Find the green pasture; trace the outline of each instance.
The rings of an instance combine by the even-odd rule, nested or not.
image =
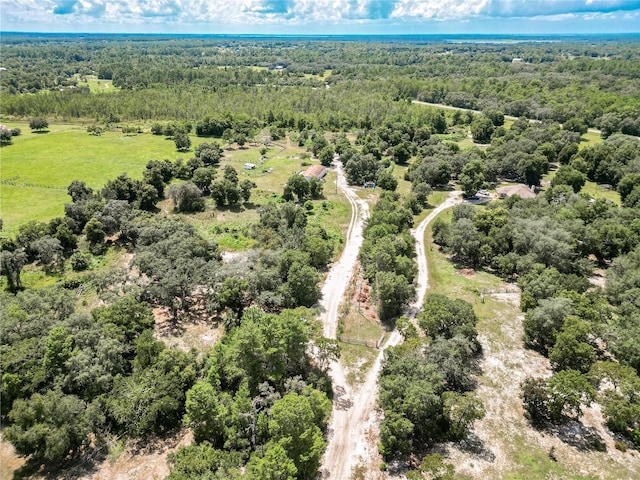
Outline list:
[[[104,92],[106,93],[116,91],[119,89],[113,86],[112,80],[103,79],[99,79],[94,75],[88,75],[80,77],[81,76],[75,75],[78,79],[77,86],[89,86],[91,93],[99,93]]]
[[[63,204],[69,200],[65,190],[73,180],[82,180],[95,189],[101,188],[106,181],[124,173],[134,178],[141,178],[146,163],[153,159],[175,159],[179,157],[188,158],[192,154],[176,152],[174,141],[150,134],[124,135],[119,131],[109,131],[100,136],[89,135],[83,127],[78,125],[51,125],[47,133],[31,133],[27,124],[8,122],[9,127],[20,127],[24,134],[14,139],[14,144],[0,149],[1,213],[4,223],[4,232],[14,231],[20,224],[30,220],[47,220],[63,213]],[[204,140],[193,137],[194,146]]]
[[[145,134],[124,135],[117,128],[100,136],[89,135],[83,125],[65,124],[52,124],[45,133],[32,133],[26,123],[7,122],[8,126],[20,128],[23,133],[14,139],[14,143],[0,150],[1,166],[0,177],[1,185],[0,212],[4,222],[4,232],[14,232],[21,223],[31,220],[45,221],[64,213],[63,205],[70,200],[66,193],[67,186],[74,180],[82,180],[97,191],[107,181],[125,172],[132,178],[140,178],[147,162],[154,159],[189,159],[198,144],[218,140],[191,136],[192,148],[190,152],[177,152],[173,141],[162,136]],[[187,216],[203,234],[218,241],[223,248],[230,250],[241,250],[254,246],[252,240],[247,237],[246,225],[259,219],[259,207],[271,201],[277,201],[289,176],[318,161],[300,158],[306,150],[288,142],[271,144],[264,158],[260,152],[262,145],[250,144],[240,148],[234,145],[226,147],[220,166],[230,165],[237,169],[240,179],[248,178],[258,185],[249,204],[237,207],[217,209],[209,199],[206,212]],[[333,235],[342,239],[349,222],[350,211],[345,199],[332,188],[335,183],[335,173],[330,172],[326,179],[325,188],[326,203],[314,202],[316,206],[309,214],[310,223],[319,222]],[[254,163],[257,167],[253,170],[245,170],[244,163]],[[160,205],[166,212],[170,211],[169,201]]]
[[[592,146],[603,141],[602,137],[596,133],[588,132],[580,136],[582,137],[579,145],[579,149],[582,150],[583,148]]]

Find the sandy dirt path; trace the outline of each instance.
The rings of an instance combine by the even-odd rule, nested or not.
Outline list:
[[[377,446],[368,440],[371,431],[377,429],[377,421],[375,408],[378,391],[377,380],[381,369],[384,351],[388,347],[398,345],[402,340],[402,336],[394,330],[380,351],[364,382],[357,392],[352,392],[346,383],[342,366],[338,363],[333,363],[330,370],[335,394],[334,409],[329,428],[329,441],[321,469],[322,478],[339,479],[348,479],[354,466],[359,463],[366,465],[368,472],[367,478],[371,478],[378,467],[373,460],[376,456]],[[416,239],[416,243],[419,271],[418,276],[416,301],[409,307],[408,316],[413,317],[422,304],[428,285],[428,273],[424,245],[424,233],[429,223],[442,211],[460,202],[460,192],[451,192],[450,196],[424,219],[412,233]],[[323,322],[326,318],[325,335],[330,332],[335,333],[335,325],[330,324],[334,317],[337,323],[338,306],[348,284],[357,255],[355,251],[348,276],[342,269],[339,276],[333,277],[336,283],[341,282],[339,291],[328,285],[331,281],[329,276],[323,290],[332,291],[336,296],[335,311],[323,310]],[[341,187],[340,178],[343,172],[339,172],[338,185],[352,201],[349,194],[356,195],[345,184]],[[360,238],[358,249],[362,242],[361,235],[362,225],[355,224],[353,230],[359,229]],[[351,235],[348,235],[344,256],[350,248]],[[348,268],[346,261],[342,268]]]

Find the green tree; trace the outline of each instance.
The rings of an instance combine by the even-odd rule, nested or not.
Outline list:
[[[491,119],[485,116],[479,116],[474,119],[470,126],[471,131],[474,143],[487,144],[491,142],[491,136],[495,130],[494,124]]]
[[[322,166],[329,167],[333,160],[334,154],[335,152],[332,146],[328,144],[319,151],[317,155],[320,162]]]
[[[428,294],[425,300],[422,312],[418,314],[418,323],[425,333],[433,338],[437,336],[442,336],[449,339],[457,335],[461,335],[467,338],[475,338],[477,318],[471,304],[461,299],[452,299],[440,294]]]
[[[88,408],[85,402],[73,395],[65,395],[59,390],[51,390],[43,394],[35,393],[29,400],[17,399],[8,417],[12,424],[4,430],[4,437],[13,444],[17,452],[22,455],[32,455],[41,460],[62,462],[70,452],[78,456],[90,443],[90,435],[103,419],[98,409],[92,406]]]
[[[285,191],[287,189],[297,196],[299,202],[309,195],[309,182],[303,176],[298,174],[295,174],[289,177],[285,185]]]
[[[539,306],[527,312],[523,323],[524,329],[524,338],[526,343],[530,346],[541,350],[546,351],[555,344],[556,338],[562,327],[566,318],[574,313],[572,302],[566,298],[552,298],[540,300]]]
[[[23,249],[11,252],[4,249],[0,254],[0,274],[4,275],[7,280],[7,286],[11,292],[16,292],[23,289],[22,282],[19,275],[22,273],[22,269],[27,263],[27,256]]]
[[[208,440],[218,444],[222,441],[224,430],[224,419],[221,415],[220,400],[217,393],[212,385],[205,381],[198,381],[193,386],[186,394],[185,413],[183,420],[184,425],[189,427],[193,432],[196,443]]]
[[[547,381],[542,378],[527,377],[523,382],[521,386],[521,397],[523,401],[523,406],[533,424],[540,427],[550,420],[550,396]]]
[[[191,147],[191,141],[187,134],[182,132],[178,132],[174,137],[174,141],[177,151],[182,152],[188,152]]]
[[[74,339],[66,327],[62,326],[56,326],[49,333],[46,342],[45,352],[43,360],[43,366],[48,376],[53,378],[61,374],[64,370],[64,364],[74,353]]]
[[[568,185],[572,187],[575,193],[579,192],[586,182],[587,179],[586,175],[569,165],[562,165],[558,170],[551,182],[551,186],[562,185]]]
[[[381,320],[386,321],[400,315],[403,309],[415,295],[415,287],[402,275],[397,275],[396,273],[387,271],[379,271],[375,277],[374,290],[378,308],[378,314]]]
[[[286,447],[287,443],[286,439],[279,442],[268,442],[264,447],[262,453],[255,452],[251,457],[247,465],[248,480],[296,480],[298,470],[294,462],[289,456]]]
[[[596,350],[588,341],[593,332],[590,324],[576,317],[570,316],[565,319],[563,327],[556,337],[555,345],[549,350],[549,357],[552,367],[556,370],[562,370],[571,369],[576,370],[582,373],[587,373],[596,359]]]
[[[568,369],[555,373],[548,381],[548,388],[550,399],[550,406],[551,418],[556,422],[562,422],[566,416],[578,419],[582,415],[581,406],[590,404],[595,398],[595,389],[584,375],[575,370]]]
[[[244,179],[239,182],[240,194],[244,202],[248,202],[250,200],[251,194],[252,189],[256,188],[257,186],[252,180]]]
[[[225,278],[220,287],[217,296],[218,303],[221,309],[229,309],[239,318],[241,318],[245,307],[249,304],[249,285],[244,279],[235,276]]]
[[[50,236],[46,236],[31,243],[31,249],[35,252],[35,256],[38,264],[44,267],[45,272],[50,273],[58,268],[63,267],[64,258],[63,256],[64,250],[59,240]]]
[[[455,440],[464,438],[468,433],[473,422],[484,417],[485,411],[481,400],[474,392],[468,392],[461,394],[454,392],[446,392],[442,395],[444,415],[449,424],[449,437]]]
[[[398,184],[398,180],[394,177],[392,169],[387,169],[380,172],[377,179],[377,185],[384,190],[391,191],[396,191]]]
[[[618,184],[617,190],[620,194],[621,199],[623,204],[632,191],[640,185],[640,173],[628,173],[622,178]]]
[[[497,127],[504,125],[504,114],[502,111],[495,109],[486,109],[481,113],[491,120],[492,124]]]
[[[214,179],[216,175],[216,170],[212,167],[200,167],[195,170],[193,174],[192,181],[197,187],[205,193],[210,193],[210,186]]]
[[[92,252],[99,253],[103,250],[104,246],[104,242],[106,234],[103,228],[103,224],[99,220],[93,217],[85,224],[84,233],[89,244]]]
[[[296,262],[294,262],[288,270],[287,281],[284,288],[290,298],[291,306],[305,306],[310,307],[316,304],[320,297],[319,276],[317,272],[313,267]]]
[[[10,145],[12,142],[12,133],[10,129],[3,125],[1,126],[0,127],[0,146]]]
[[[460,177],[459,182],[466,196],[470,196],[475,195],[477,191],[481,188],[485,181],[485,174],[486,168],[484,164],[481,160],[474,160],[464,166]]]
[[[567,120],[563,123],[562,128],[569,131],[578,133],[581,135],[587,133],[588,129],[586,125],[582,119],[574,117]]]
[[[71,196],[73,202],[75,203],[81,201],[86,200],[92,197],[94,193],[92,189],[86,186],[85,182],[76,180],[75,180],[68,186],[67,191],[68,195]]]
[[[29,124],[31,130],[34,131],[42,131],[48,128],[48,122],[45,118],[37,117],[35,118],[30,119]]]
[[[168,190],[168,196],[173,200],[174,209],[178,212],[194,212],[203,211],[205,207],[205,203],[202,197],[202,192],[193,182],[182,182],[171,185]]]
[[[322,437],[322,433],[319,427],[314,424],[314,414],[308,399],[295,393],[289,393],[275,403],[270,412],[268,424],[269,433],[273,441],[279,443],[286,450],[288,457],[292,459],[296,467],[299,479],[310,479],[315,478],[322,454],[326,445]]]

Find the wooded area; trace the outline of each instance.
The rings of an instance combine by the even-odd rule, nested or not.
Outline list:
[[[594,44],[578,39],[546,43],[355,42],[201,37],[177,38],[3,34],[0,110],[2,152],[50,135],[55,123],[74,123],[96,139],[108,133],[166,139],[175,146],[176,160],[149,158],[144,171],[126,171],[95,189],[80,177],[68,185],[63,217],[28,221],[1,235],[0,352],[2,359],[2,434],[33,466],[61,472],[101,460],[114,441],[165,438],[186,427],[194,440],[171,455],[169,479],[224,478],[316,478],[328,438],[327,429],[335,396],[328,370],[340,353],[340,343],[323,337],[317,307],[325,274],[344,246],[344,237],[323,223],[336,205],[326,198],[332,185],[318,177],[302,175],[299,166],[342,164],[347,180],[372,206],[358,260],[382,329],[400,331],[405,342],[386,351],[379,380],[380,452],[386,462],[405,461],[408,478],[421,478],[429,472],[454,473],[433,446],[464,440],[487,409],[476,392],[482,355],[474,305],[452,295],[429,294],[413,321],[403,316],[416,295],[416,245],[410,231],[440,193],[459,188],[467,200],[433,222],[433,241],[455,266],[488,273],[520,287],[525,345],[550,359],[551,377],[528,377],[521,386],[522,405],[532,426],[544,431],[581,418],[582,407],[597,402],[620,451],[640,448],[640,51],[636,42],[624,39]],[[258,189],[256,178],[229,164],[228,153],[249,151],[263,162],[276,141],[302,148],[306,153],[287,163],[286,181],[269,191]],[[196,319],[224,331],[213,347],[200,351],[167,345],[158,334],[159,318],[175,327]],[[232,212],[242,219],[232,234],[251,244],[229,261],[208,228],[230,229],[216,214]],[[500,185],[520,184],[534,198],[488,196]],[[41,273],[46,285],[24,288],[24,271]],[[598,186],[620,202],[592,197],[586,190]],[[468,110],[443,110],[413,103],[422,100]],[[28,121],[32,138],[11,123]],[[86,77],[109,86],[92,92]],[[17,186],[15,178],[2,178],[2,186]],[[54,158],[54,168],[64,169],[64,159]]]

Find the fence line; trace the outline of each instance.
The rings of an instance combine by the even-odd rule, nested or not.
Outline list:
[[[366,346],[370,348],[378,348],[378,343],[377,341],[369,340],[364,340],[347,337],[343,336],[339,336],[338,339],[341,342],[350,344]]]
[[[385,336],[383,333],[377,341],[369,340],[365,340],[347,337],[341,335],[337,338],[341,342],[350,344],[366,346],[372,348],[379,349],[383,342]]]

